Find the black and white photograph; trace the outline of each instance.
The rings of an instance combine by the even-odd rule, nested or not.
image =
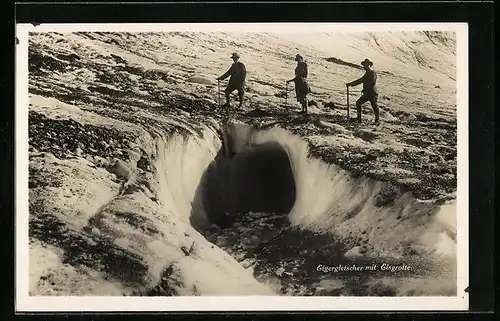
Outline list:
[[[467,310],[468,241],[467,230],[467,25],[458,24],[248,24],[21,24],[17,26],[16,122],[17,148],[16,267],[17,301],[26,308],[87,311],[96,303],[99,309],[138,310],[158,304],[158,310],[271,310],[404,309]],[[92,299],[86,307],[71,304],[71,300]]]

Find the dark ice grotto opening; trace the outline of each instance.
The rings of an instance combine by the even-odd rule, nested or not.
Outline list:
[[[212,222],[221,227],[226,227],[234,220],[234,216],[250,212],[259,212],[289,214],[295,202],[295,184],[288,156],[284,149],[277,142],[267,142],[263,144],[251,147],[238,154],[234,154],[229,150],[229,157],[220,152],[207,170],[205,178],[202,183],[206,188],[203,196],[208,218]]]

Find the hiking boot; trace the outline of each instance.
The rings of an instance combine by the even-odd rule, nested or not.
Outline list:
[[[378,125],[379,123],[380,125],[380,123],[379,119],[377,119],[372,123]]]

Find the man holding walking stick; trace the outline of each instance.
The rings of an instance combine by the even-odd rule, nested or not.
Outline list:
[[[239,108],[242,107],[244,95],[244,87],[246,76],[246,68],[244,64],[239,61],[239,56],[237,53],[233,53],[231,57],[234,62],[230,68],[226,73],[221,76],[217,78],[219,86],[219,96],[220,94],[220,81],[225,79],[230,76],[228,84],[225,90],[226,104],[223,106],[230,107],[230,95],[234,90],[238,90]],[[220,103],[220,95],[219,97],[219,105]]]
[[[307,80],[308,74],[308,66],[301,55],[297,53],[295,61],[297,61],[297,65],[295,69],[295,77],[291,79],[286,81],[287,86],[292,80],[295,84],[296,95],[297,101],[301,103],[302,109],[300,112],[301,113],[307,114],[307,109],[308,105],[307,98],[307,94],[311,91]]]
[[[362,96],[356,101],[357,115],[357,121],[361,123],[361,107],[365,102],[370,101],[372,107],[374,112],[375,118],[374,123],[377,124],[379,123],[379,109],[377,104],[378,92],[376,84],[377,76],[376,72],[372,70],[373,63],[369,59],[365,59],[361,64],[365,70],[365,74],[360,78],[352,82],[346,84],[348,96],[348,100],[349,98],[349,87],[358,85],[362,83],[363,85]],[[347,104],[349,105],[349,99]]]

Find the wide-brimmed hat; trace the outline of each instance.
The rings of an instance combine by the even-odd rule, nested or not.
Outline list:
[[[231,58],[240,58],[238,54],[239,53],[233,52],[231,56]]]
[[[371,61],[367,58],[365,60],[361,62],[361,65],[364,66],[366,64],[370,66],[373,66],[373,62]]]
[[[302,59],[304,58],[299,54],[297,54],[295,58],[295,61],[299,61],[297,60]]]

